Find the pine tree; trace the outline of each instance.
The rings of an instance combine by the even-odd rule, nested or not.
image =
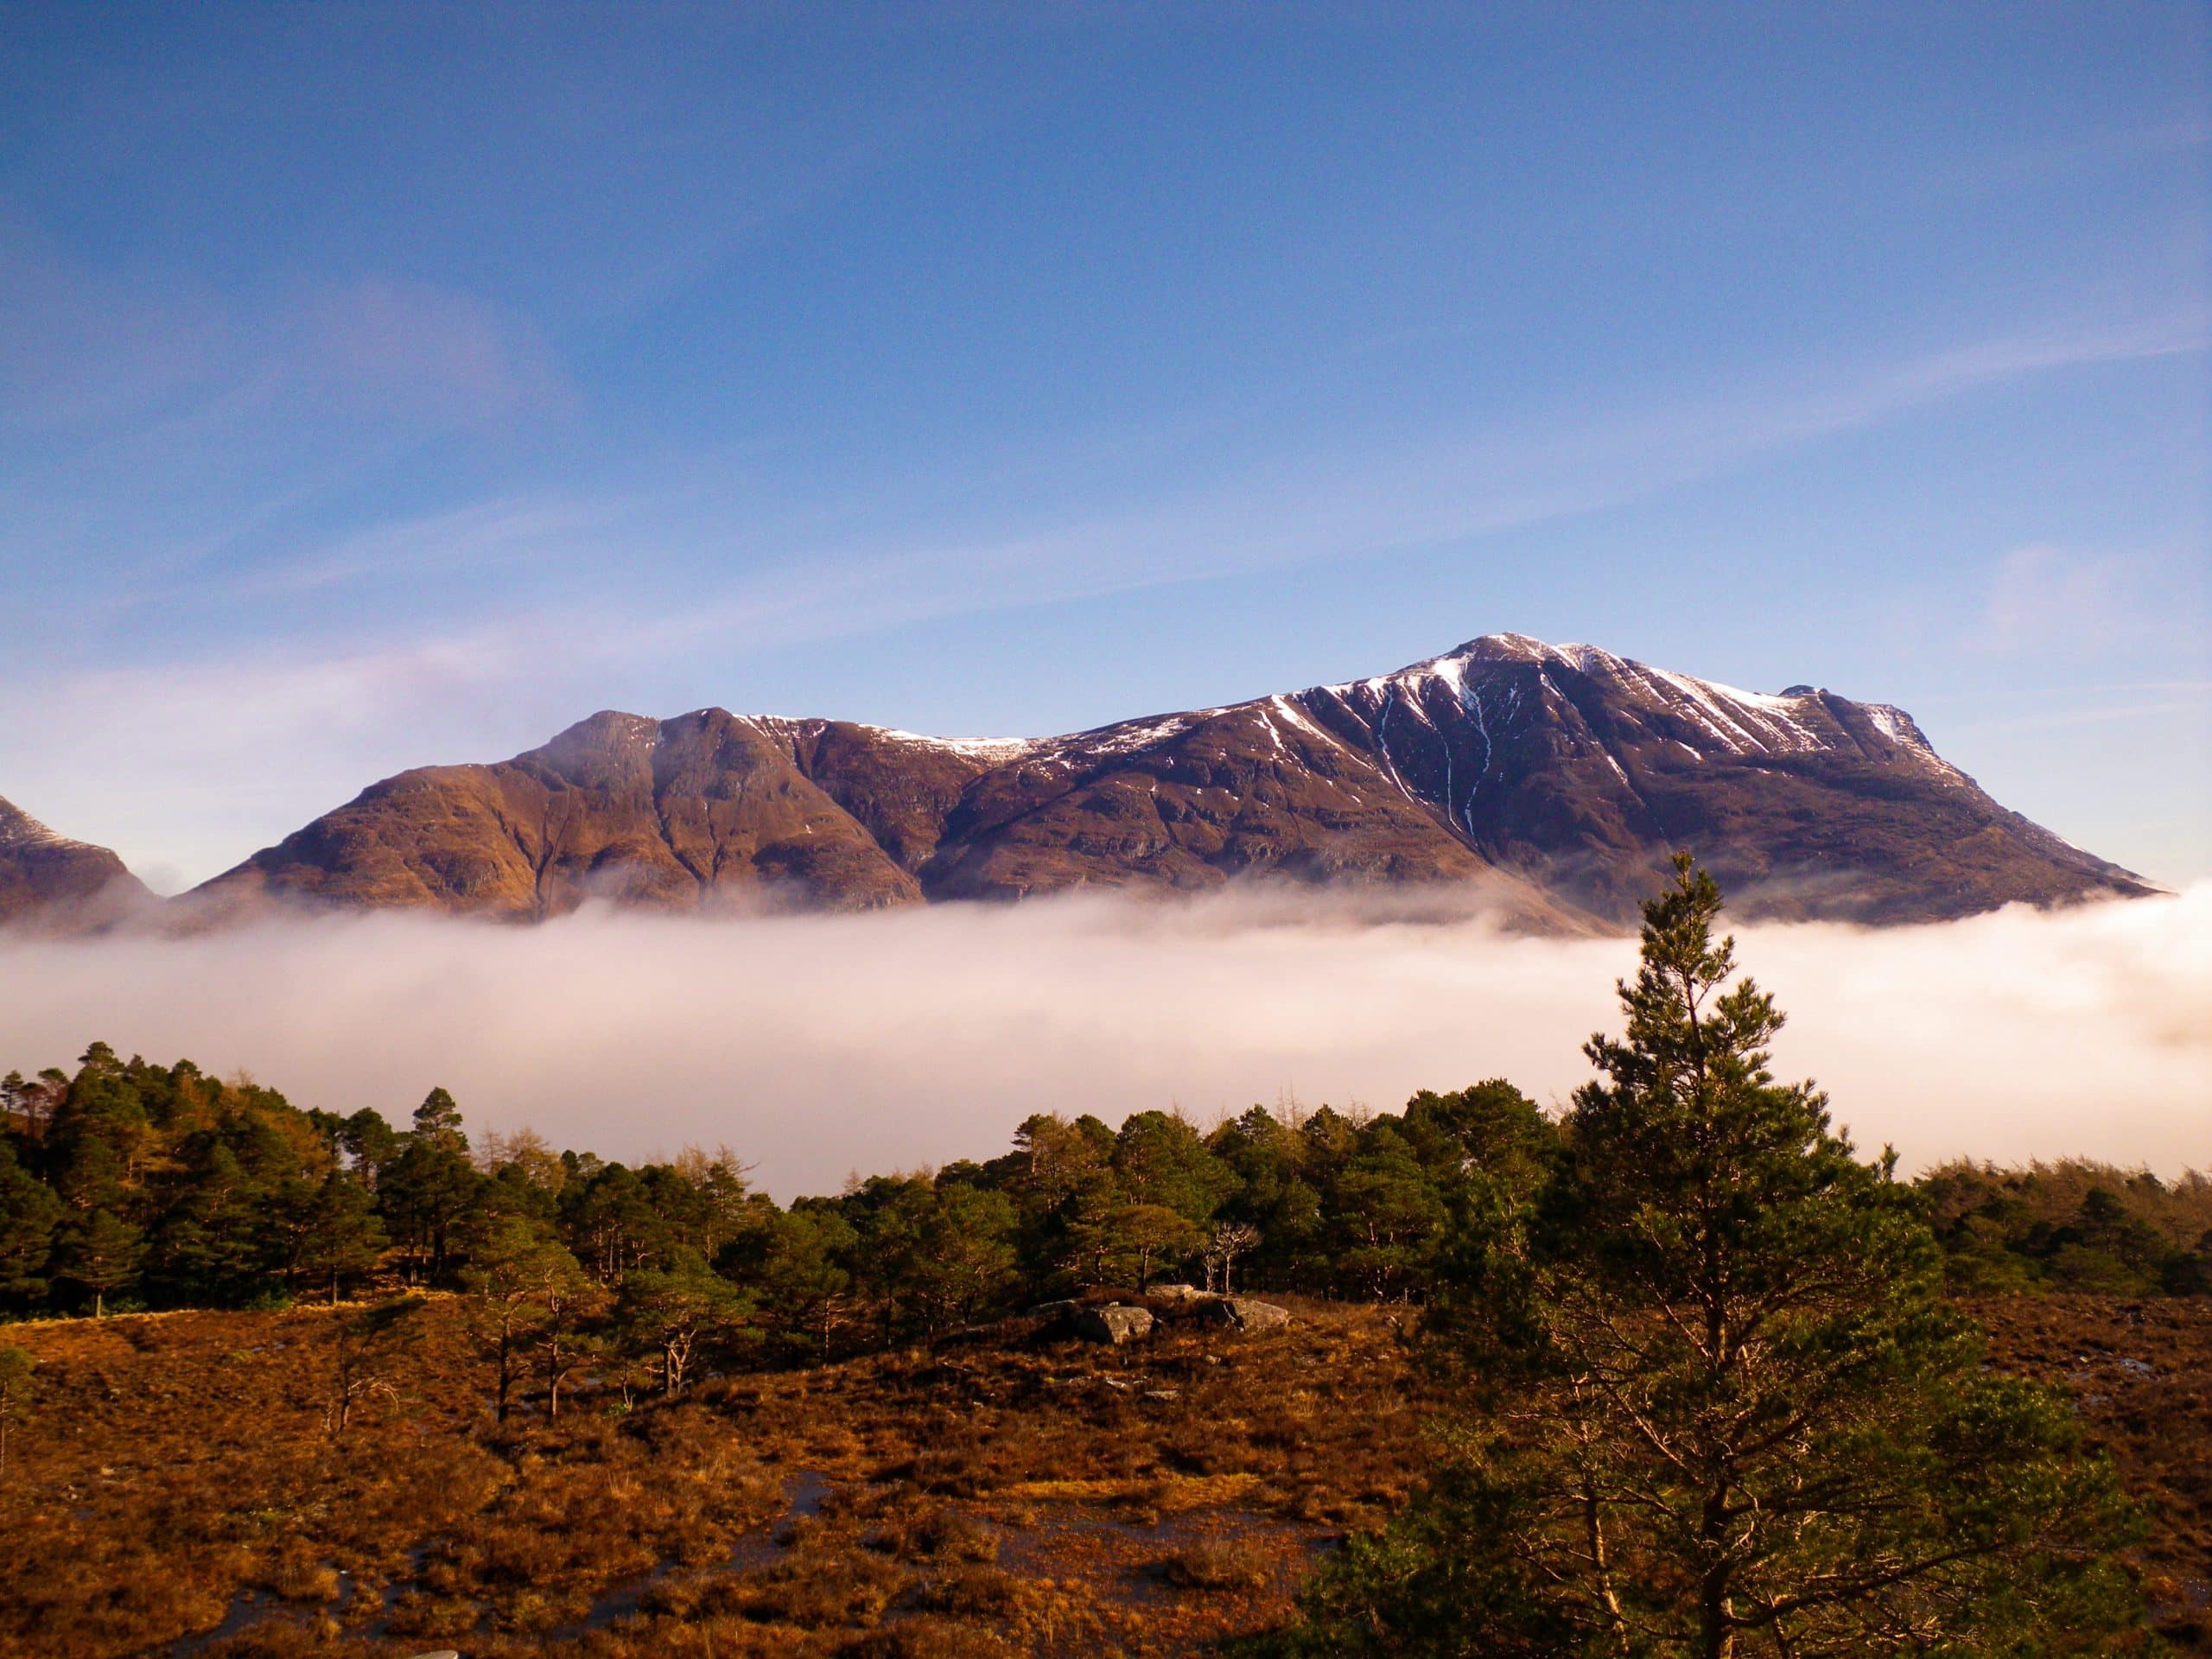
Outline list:
[[[606,1350],[608,1341],[595,1323],[612,1299],[569,1251],[556,1248],[537,1255],[535,1294],[543,1316],[537,1330],[540,1375],[545,1385],[547,1419],[557,1420],[563,1388],[579,1364]]]
[[[1377,1300],[1404,1295],[1422,1283],[1446,1216],[1446,1198],[1402,1134],[1388,1122],[1376,1122],[1362,1133],[1360,1149],[1332,1181],[1325,1205],[1336,1270],[1357,1291]]]
[[[93,1294],[95,1317],[104,1317],[106,1296],[135,1281],[143,1253],[142,1230],[105,1209],[97,1210],[63,1236],[60,1275]]]
[[[211,1136],[195,1138],[178,1196],[154,1228],[147,1276],[155,1299],[183,1306],[233,1306],[249,1300],[264,1284],[267,1255],[264,1240],[271,1217],[264,1191],[248,1177],[226,1144]]]
[[[1236,1185],[1233,1173],[1209,1149],[1187,1122],[1173,1114],[1148,1109],[1127,1118],[1116,1139],[1112,1162],[1122,1188],[1133,1205],[1162,1205],[1179,1213],[1195,1226],[1205,1226]]]
[[[469,1239],[470,1266],[463,1274],[468,1328],[493,1369],[495,1419],[504,1424],[510,1414],[513,1390],[529,1353],[536,1349],[556,1319],[581,1292],[588,1278],[574,1256],[540,1224],[519,1216],[490,1217]]]
[[[34,1302],[43,1297],[47,1289],[45,1272],[51,1255],[56,1230],[64,1215],[64,1206],[50,1190],[22,1168],[6,1139],[0,1137],[0,1302]]]
[[[377,1111],[370,1108],[361,1108],[342,1122],[336,1132],[335,1140],[365,1183],[373,1189],[382,1168],[399,1154],[402,1138]]]
[[[393,1379],[410,1351],[423,1342],[423,1332],[415,1316],[425,1305],[421,1298],[410,1295],[390,1300],[337,1318],[330,1343],[331,1366],[326,1423],[333,1440],[341,1439],[352,1425],[355,1415],[371,1399],[397,1402],[399,1393]]]
[[[333,1170],[315,1191],[302,1214],[296,1267],[318,1282],[327,1281],[331,1306],[337,1306],[343,1280],[371,1272],[376,1268],[386,1243],[385,1230],[374,1211],[374,1197],[357,1177],[344,1170]]]
[[[925,1332],[933,1341],[944,1328],[972,1319],[978,1306],[990,1299],[1012,1278],[1016,1261],[1013,1242],[1017,1224],[1014,1204],[1003,1195],[963,1185],[940,1185],[915,1232],[901,1274],[911,1300],[920,1312]]]
[[[1934,1650],[1955,1654],[2114,1652],[2134,1617],[2130,1591],[2107,1552],[2130,1524],[2108,1465],[2082,1453],[2079,1427],[2061,1398],[1980,1370],[1975,1332],[1942,1302],[1934,1239],[1887,1155],[1870,1166],[1831,1128],[1821,1094],[1772,1078],[1767,1046],[1783,1022],[1771,999],[1735,974],[1732,940],[1713,940],[1719,893],[1683,858],[1671,889],[1645,906],[1640,973],[1621,989],[1626,1038],[1593,1037],[1586,1052],[1601,1076],[1578,1092],[1549,1174],[1526,1198],[1474,1206],[1428,1334],[1428,1357],[1477,1409],[1452,1424],[1453,1463],[1402,1522],[1344,1551],[1307,1596],[1308,1623],[1285,1643],[1294,1651],[1435,1655],[1800,1656]]]
[[[1135,1203],[1118,1205],[1107,1213],[1103,1223],[1106,1249],[1118,1273],[1132,1281],[1139,1291],[1148,1290],[1155,1266],[1178,1262],[1200,1248],[1206,1235],[1183,1214],[1162,1204]]]
[[[817,1200],[799,1202],[786,1212],[765,1205],[716,1263],[737,1282],[759,1287],[772,1338],[795,1356],[827,1361],[836,1330],[854,1312],[852,1260],[859,1240],[851,1224],[832,1205]]]
[[[682,1392],[691,1367],[701,1351],[746,1331],[754,1309],[754,1300],[712,1271],[695,1252],[678,1248],[667,1268],[632,1272],[624,1280],[618,1315],[634,1350],[652,1357],[658,1370],[664,1395],[671,1398]]]
[[[474,1205],[484,1183],[465,1154],[435,1130],[428,1136],[410,1136],[403,1150],[381,1172],[377,1190],[382,1213],[410,1247],[414,1267],[427,1266],[433,1281],[444,1274],[452,1230]]]
[[[413,1113],[413,1133],[419,1140],[434,1143],[448,1150],[465,1154],[469,1147],[461,1127],[462,1118],[454,1098],[442,1087],[433,1088]]]

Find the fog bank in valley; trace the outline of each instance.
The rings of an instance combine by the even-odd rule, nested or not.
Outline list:
[[[553,1141],[629,1160],[693,1142],[730,1144],[777,1195],[835,1189],[846,1174],[996,1154],[1030,1111],[1124,1113],[1176,1103],[1201,1124],[1260,1101],[1395,1108],[1410,1091],[1505,1075],[1541,1100],[1560,1103],[1589,1074],[1579,1045],[1595,1027],[1618,1028],[1612,981],[1634,967],[1633,940],[1537,940],[1504,936],[1481,917],[1440,921],[1328,902],[1241,895],[1174,906],[1075,898],[1006,908],[951,906],[861,916],[683,921],[593,911],[533,930],[389,916],[294,922],[193,938],[0,944],[0,1070],[70,1064],[92,1039],[164,1060],[187,1055],[224,1074],[243,1066],[302,1106],[375,1107],[398,1122],[433,1084],[453,1089],[472,1128],[535,1128]],[[1894,1141],[1910,1168],[1959,1152],[2004,1160],[2077,1153],[2166,1170],[2212,1162],[2212,884],[2176,897],[1873,932],[1825,925],[1739,927],[1739,958],[1790,1014],[1777,1069],[1819,1079],[1863,1147]]]

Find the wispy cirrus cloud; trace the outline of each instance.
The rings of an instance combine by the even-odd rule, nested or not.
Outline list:
[[[526,417],[571,414],[580,397],[539,329],[526,318],[461,289],[374,274],[312,291],[297,301],[279,328],[272,355],[283,378],[304,390],[323,391],[356,402],[365,413],[410,416],[439,423],[497,424]]]
[[[782,638],[856,632],[952,613],[1020,607],[1483,536],[1607,508],[1999,385],[2067,369],[2202,353],[2212,344],[2212,317],[2190,311],[2133,326],[2053,329],[1667,400],[1659,404],[1554,422],[1498,423],[1395,449],[1324,456],[1303,454],[1227,471],[1203,486],[1101,508],[1071,500],[1027,524],[980,526],[964,536],[903,532],[894,525],[847,540],[785,523],[762,525],[698,482],[716,463],[698,462],[685,480],[629,493],[511,499],[375,527],[294,561],[303,582],[410,569],[422,561],[535,558],[552,570],[694,565],[739,573],[689,587],[679,607],[594,606],[601,648],[633,639],[745,639],[749,630],[772,626]],[[1993,601],[1992,626],[2022,627],[2059,555],[2024,549],[2011,577],[2016,596]],[[2078,570],[2065,580],[2080,588],[2098,575]]]
[[[573,412],[579,395],[546,340],[529,318],[464,289],[372,272],[341,280],[302,281],[257,296],[225,295],[162,276],[117,275],[70,258],[16,223],[0,216],[0,301],[11,321],[0,334],[0,421],[42,431],[76,427],[126,430],[215,416],[273,415],[287,404],[311,404],[326,415],[334,398],[355,415],[451,425],[477,424]],[[259,430],[282,438],[282,425]]]
[[[2207,319],[2190,312],[2136,325],[2040,331],[1548,423],[1496,424],[1397,450],[1248,466],[1205,486],[1090,509],[1073,499],[1024,524],[980,523],[968,535],[904,533],[891,512],[866,531],[838,534],[802,513],[762,518],[716,487],[712,459],[638,489],[511,496],[359,528],[212,582],[188,560],[116,597],[114,604],[284,607],[289,640],[241,653],[222,632],[120,670],[67,658],[0,688],[0,713],[19,734],[10,783],[57,821],[200,876],[241,856],[381,772],[432,759],[507,753],[607,701],[639,664],[866,634],[925,621],[1456,542],[1614,506],[2029,376],[2204,351]],[[2109,570],[2048,550],[2024,549],[1999,569],[1981,630],[2012,650],[2053,627],[2104,617]],[[347,355],[427,317],[419,340],[482,340],[489,326],[471,309],[401,304],[390,291],[342,310],[330,325]],[[520,394],[503,357],[488,353],[456,371],[458,405],[489,414]],[[88,744],[130,776],[132,809],[123,821],[74,762]],[[219,820],[209,812],[211,779],[264,780],[264,794],[225,794]]]
[[[2113,556],[2085,556],[2037,543],[2012,550],[1999,560],[1974,640],[1979,648],[1999,654],[2055,649],[2080,654],[2123,641],[2142,630],[2145,599],[2126,561]]]

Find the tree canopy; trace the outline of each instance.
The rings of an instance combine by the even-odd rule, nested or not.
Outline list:
[[[1719,893],[1685,858],[1671,889],[1645,906],[1639,973],[1619,988],[1625,1034],[1593,1036],[1585,1051],[1599,1075],[1577,1093],[1536,1181],[1488,1192],[1464,1209],[1424,1332],[1424,1355],[1469,1404],[1442,1427],[1446,1464],[1423,1498],[1385,1533],[1357,1541],[1318,1580],[1292,1650],[1348,1654],[1691,1656],[2107,1652],[2137,1620],[2132,1589],[2109,1554],[2133,1523],[2107,1464],[2086,1453],[2065,1400],[2029,1383],[1983,1373],[1974,1326],[1941,1296],[1942,1256],[1915,1194],[1896,1179],[1891,1154],[1868,1162],[1831,1127],[1821,1093],[1772,1077],[1768,1047],[1783,1021],[1771,998],[1735,971],[1732,940],[1714,938]]]

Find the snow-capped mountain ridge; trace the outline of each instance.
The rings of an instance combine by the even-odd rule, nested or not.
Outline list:
[[[699,709],[666,720],[603,710],[528,753],[491,765],[428,767],[386,779],[193,894],[195,914],[254,913],[270,906],[429,908],[525,920],[555,915],[592,899],[664,908],[768,902],[841,908],[1033,896],[1084,887],[1189,893],[1236,880],[1424,887],[1478,884],[1530,926],[1625,926],[1677,848],[1696,851],[1745,912],[1895,922],[2149,890],[2145,883],[2005,810],[1946,761],[1903,710],[1802,686],[1762,694],[1637,662],[1593,645],[1493,632],[1393,672],[1210,708],[1156,713],[1046,739],[943,739],[881,725]]]

